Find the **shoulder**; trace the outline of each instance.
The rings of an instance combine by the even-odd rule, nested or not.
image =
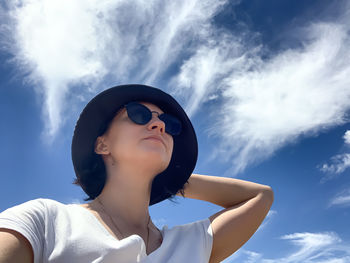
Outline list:
[[[170,231],[174,231],[175,232],[182,231],[186,232],[187,231],[201,231],[204,229],[208,230],[206,229],[210,228],[210,222],[209,218],[204,218],[206,219],[203,219],[193,222],[180,225],[177,225],[168,230]]]
[[[209,260],[212,248],[213,240],[211,225],[209,218],[204,219],[189,223],[175,226],[169,229],[165,225],[163,228],[164,239],[163,242],[165,243],[164,247],[169,247],[173,254],[173,251],[177,251],[176,256],[176,262],[208,262]]]
[[[0,213],[0,217],[2,217],[14,215],[24,215],[22,216],[30,215],[40,217],[42,217],[49,213],[56,212],[61,209],[63,209],[66,205],[57,201],[51,199],[39,198],[37,199],[30,200],[20,204],[13,206],[7,209]]]
[[[44,206],[59,205],[59,204],[63,205],[63,204],[59,202],[52,199],[42,198],[39,198],[35,199],[29,200],[19,204],[13,206],[10,208],[15,207],[13,208],[22,207],[39,207]]]
[[[22,247],[31,247],[33,252],[35,256],[33,257],[38,258],[42,253],[42,245],[45,241],[45,236],[47,236],[47,229],[52,229],[47,227],[47,223],[50,216],[50,210],[59,203],[53,200],[40,198],[28,201],[11,207],[0,213],[0,228],[3,232],[2,236],[6,235],[13,240],[17,240]]]
[[[192,240],[198,242],[198,239],[201,239],[209,243],[206,245],[210,245],[212,241],[212,236],[213,236],[212,232],[211,223],[209,219],[210,218],[206,218],[204,219],[189,223],[180,225],[177,225],[169,229],[168,228],[167,226],[164,226],[163,229],[164,234],[169,238],[174,239],[179,239],[184,238],[187,240]]]

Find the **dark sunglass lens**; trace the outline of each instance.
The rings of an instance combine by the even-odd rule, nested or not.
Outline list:
[[[131,120],[137,124],[143,125],[147,123],[151,120],[152,116],[152,114],[150,110],[148,108],[141,104],[137,103],[130,103],[126,105],[126,107],[128,116]]]
[[[158,117],[165,123],[165,128],[166,132],[172,135],[179,135],[182,129],[182,125],[180,121],[175,117],[171,115],[167,114],[162,114]]]

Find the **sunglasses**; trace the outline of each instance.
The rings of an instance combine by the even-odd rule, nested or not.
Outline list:
[[[156,113],[158,114],[158,118],[164,122],[165,124],[165,130],[168,134],[173,135],[178,135],[181,133],[182,127],[181,121],[177,118],[169,114],[164,113],[160,114],[159,113],[155,111],[151,111],[145,106],[139,103],[135,102],[131,102],[127,104],[126,103],[125,107],[127,111],[128,117],[135,123],[140,125],[144,125],[148,123],[152,118],[152,113]]]

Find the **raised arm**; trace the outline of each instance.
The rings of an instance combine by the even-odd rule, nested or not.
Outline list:
[[[210,259],[210,263],[216,262],[220,262],[232,254],[242,246],[254,233],[258,228],[267,214],[273,202],[273,190],[268,186],[254,183],[237,179],[202,175],[196,174],[192,174],[185,187],[184,191],[185,197],[207,201],[226,208],[209,217],[213,232],[213,245]]]
[[[30,244],[28,240],[23,236],[17,232],[9,229],[0,228],[0,263],[15,263],[19,262],[28,263],[33,263],[33,252]]]

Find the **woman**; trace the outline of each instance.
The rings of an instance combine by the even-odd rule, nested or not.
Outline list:
[[[76,183],[82,187],[91,202],[80,205],[65,205],[52,200],[44,199],[33,200],[7,210],[0,214],[0,262],[171,262],[220,262],[241,247],[257,229],[267,214],[273,201],[273,193],[270,187],[236,179],[192,174],[197,158],[197,139],[190,121],[180,105],[169,95],[156,88],[142,85],[125,85],[111,88],[99,94],[87,104],[80,116],[75,128],[72,143],[72,159],[77,178]],[[225,208],[208,218],[188,224],[160,230],[153,224],[149,214],[149,206],[180,194],[185,197],[207,201]]]

